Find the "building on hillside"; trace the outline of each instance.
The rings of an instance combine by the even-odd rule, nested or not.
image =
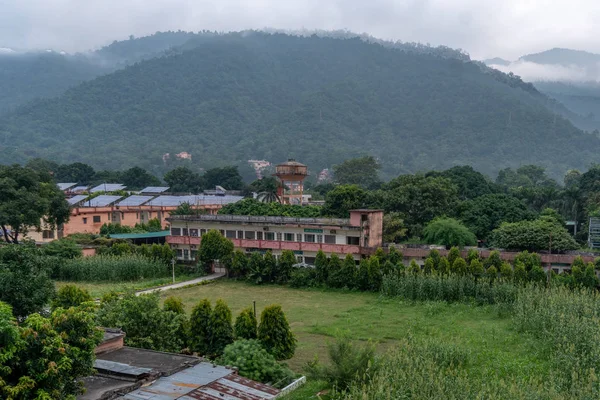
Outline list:
[[[274,175],[279,179],[280,183],[278,194],[283,204],[301,205],[303,201],[303,196],[304,180],[308,175],[307,166],[298,162],[293,159],[289,159],[288,161],[277,165],[275,174]]]
[[[292,250],[296,255],[299,263],[314,264],[317,252],[321,250],[328,254],[335,253],[343,257],[347,254],[352,254],[356,261],[382,245],[382,230],[383,210],[351,210],[349,219],[333,219],[251,216],[223,215],[172,216],[167,219],[171,226],[171,235],[167,237],[167,241],[176,252],[178,260],[189,261],[195,260],[202,235],[211,230],[218,230],[224,236],[231,240],[236,248],[248,253],[272,251],[275,256],[279,256],[283,250]]]
[[[163,400],[188,399],[271,400],[294,389],[299,382],[295,382],[281,391],[273,387],[239,376],[236,370],[204,361],[201,357],[154,351],[124,346],[124,333],[119,330],[106,329],[103,342],[96,348],[96,359],[94,364],[97,374],[84,378],[83,383],[86,389],[85,393],[76,398],[80,400],[145,399]]]

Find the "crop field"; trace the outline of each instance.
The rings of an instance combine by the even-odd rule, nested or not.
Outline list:
[[[197,302],[206,297],[213,302],[220,298],[224,299],[232,310],[234,317],[244,308],[251,306],[255,300],[258,315],[265,306],[276,303],[282,306],[298,341],[298,347],[295,355],[287,364],[294,370],[301,373],[306,362],[318,355],[321,360],[327,361],[326,344],[337,335],[343,334],[357,341],[375,341],[383,351],[409,335],[432,338],[441,342],[455,344],[470,354],[469,372],[482,377],[490,376],[517,376],[546,375],[548,368],[548,349],[537,340],[516,332],[513,327],[510,316],[504,315],[492,306],[473,306],[466,304],[450,304],[435,302],[410,303],[395,299],[382,299],[378,294],[312,289],[298,289],[269,285],[260,286],[228,280],[221,280],[210,284],[164,292],[161,297],[176,296],[182,299],[189,314]]]

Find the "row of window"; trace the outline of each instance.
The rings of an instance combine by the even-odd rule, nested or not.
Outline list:
[[[181,249],[177,249],[176,251],[176,255],[178,259],[191,260],[195,260],[197,255],[197,250]]]
[[[221,234],[230,239],[262,240],[273,241],[301,242],[314,243],[336,244],[336,235],[328,235],[309,233],[296,233],[274,232],[231,230],[220,230]],[[171,236],[186,236],[197,237],[205,234],[207,229],[179,228],[171,228]],[[351,245],[359,245],[360,241],[359,237],[346,236],[346,244]]]

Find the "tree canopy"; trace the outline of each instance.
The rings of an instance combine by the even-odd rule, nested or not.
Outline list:
[[[473,246],[478,243],[474,234],[458,220],[451,218],[437,218],[428,224],[423,231],[423,237],[427,243],[449,246],[457,246],[461,247],[468,246]]]
[[[350,159],[333,166],[334,176],[335,181],[339,184],[346,185],[357,185],[363,188],[374,188],[381,183],[378,174],[381,166],[372,155],[358,158]]]

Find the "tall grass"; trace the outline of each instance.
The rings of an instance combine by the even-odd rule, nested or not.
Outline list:
[[[570,390],[577,390],[582,384],[581,380],[600,370],[600,297],[597,292],[586,289],[571,289],[564,287],[552,287],[547,289],[525,288],[520,291],[517,299],[513,306],[513,318],[515,326],[519,331],[533,335],[550,346],[552,364],[556,371],[562,372],[557,377],[559,383]],[[598,381],[593,386],[598,389]]]
[[[470,355],[453,345],[441,344],[431,341],[415,341],[407,338],[397,348],[384,356],[379,363],[379,367],[369,380],[355,381],[345,392],[333,394],[334,399],[356,400],[437,399],[533,399],[551,400],[558,399],[592,399],[599,398],[594,374],[582,374],[582,384],[575,391],[560,386],[553,376],[543,380],[532,377],[517,377],[504,379],[485,378],[470,374],[464,367],[469,361]]]
[[[451,275],[447,276],[437,275],[399,275],[393,274],[384,276],[381,291],[382,295],[416,301],[475,302],[479,304],[509,304],[515,302],[519,288],[512,283],[501,279],[492,281],[484,278],[477,280],[470,276]]]
[[[168,275],[168,268],[162,263],[140,255],[132,254],[117,256],[112,255],[104,256],[100,255],[67,260],[59,268],[58,274],[60,280],[71,281],[85,281],[89,282],[106,281],[132,281],[141,279],[162,277]]]

